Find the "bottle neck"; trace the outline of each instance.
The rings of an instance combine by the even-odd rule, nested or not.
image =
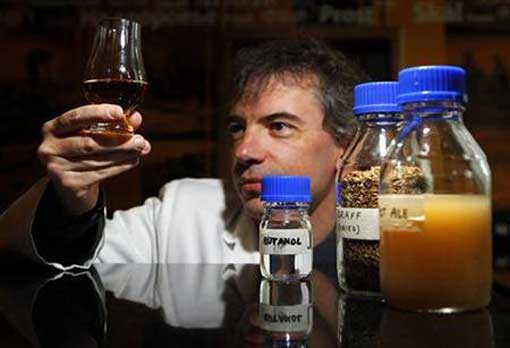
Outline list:
[[[267,210],[292,210],[307,211],[309,207],[309,203],[307,202],[263,202],[264,208]]]
[[[401,113],[368,113],[362,114],[357,115],[357,118],[360,123],[370,125],[394,125],[404,120],[405,116]]]
[[[458,121],[462,121],[462,116],[465,109],[464,105],[462,103],[451,101],[428,101],[424,102],[416,102],[404,104],[403,109],[404,116],[408,118],[418,117],[424,120],[436,120],[440,121],[445,120]]]

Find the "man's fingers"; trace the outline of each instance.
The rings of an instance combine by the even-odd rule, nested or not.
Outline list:
[[[150,152],[152,148],[150,142],[149,143],[146,139],[145,142],[144,147],[141,152],[142,156],[144,156],[150,153]]]
[[[54,178],[62,185],[71,190],[86,187],[97,183],[108,178],[110,178],[120,174],[137,166],[139,162],[138,158],[130,159],[111,167],[108,167],[97,170],[87,171],[72,171],[64,172]]]
[[[96,122],[112,122],[121,120],[123,116],[123,112],[121,107],[117,105],[107,104],[100,104],[96,105],[88,105],[76,108],[66,112],[60,116],[46,123],[43,128],[43,132],[48,131],[58,136],[75,132],[87,128]]]
[[[96,171],[94,171],[98,177],[100,182],[101,181],[106,179],[117,175],[135,167],[139,164],[139,159],[137,158],[133,158],[135,159],[130,159],[111,167],[104,168]]]
[[[133,151],[129,152],[124,151],[120,152],[115,152],[97,155],[70,158],[58,157],[54,157],[51,162],[51,166],[56,167],[61,171],[77,171],[75,172],[97,170],[121,164],[127,161],[135,160],[142,155],[138,152]]]
[[[140,113],[136,111],[131,114],[128,117],[129,122],[134,129],[136,131],[140,126],[142,122],[142,117]]]
[[[103,140],[88,136],[72,136],[64,138],[55,138],[48,142],[41,144],[38,151],[40,156],[45,157],[53,156],[66,157],[78,157],[95,155],[116,152],[136,152],[141,153],[147,150],[148,143],[141,135],[136,135],[123,143],[115,145],[110,142],[106,144]]]

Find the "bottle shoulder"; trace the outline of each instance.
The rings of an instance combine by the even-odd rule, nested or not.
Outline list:
[[[380,166],[390,146],[395,140],[398,133],[398,128],[394,127],[387,127],[389,128],[369,129],[359,134],[356,144],[353,145],[349,152],[349,154],[344,157],[341,163],[342,165],[341,172],[349,172],[355,170],[368,170],[375,166]]]
[[[449,160],[466,161],[482,161],[486,160],[486,155],[461,120],[448,120],[444,121],[430,120],[424,120],[420,126],[407,137],[403,139],[401,149],[402,150],[412,151],[415,155],[421,158],[444,158]]]
[[[381,179],[380,191],[387,193],[431,193],[486,194],[491,192],[491,175],[486,156],[476,141],[464,125],[461,119],[455,118],[445,119],[438,118],[424,120],[395,146],[391,150],[385,159],[381,172]]]
[[[291,229],[304,228],[308,229],[311,228],[310,218],[308,214],[307,209],[302,208],[292,208],[288,209],[274,208],[266,208],[263,214],[260,225],[261,228],[270,229],[274,228],[277,229]]]

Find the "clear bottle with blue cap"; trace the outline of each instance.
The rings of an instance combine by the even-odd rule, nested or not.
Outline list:
[[[400,72],[397,99],[409,121],[398,135],[396,144],[390,150],[381,169],[381,179],[379,197],[381,237],[380,260],[381,286],[384,297],[391,306],[407,310],[446,313],[476,309],[489,304],[492,279],[491,195],[491,176],[486,157],[463,123],[463,114],[467,101],[464,69],[452,66],[422,66],[404,69]]]
[[[364,83],[354,87],[354,106],[353,111],[360,125],[355,142],[341,162],[337,177],[340,195],[337,199],[337,222],[336,226],[337,244],[337,266],[339,283],[341,288],[348,293],[369,296],[380,296],[379,275],[379,229],[378,188],[380,167],[390,145],[397,135],[399,125],[404,121],[400,109],[396,102],[397,83],[393,81],[383,81]]]
[[[291,281],[305,278],[310,275],[313,264],[312,248],[313,244],[312,228],[308,213],[309,205],[311,201],[310,188],[310,178],[305,176],[265,176],[262,180],[261,200],[264,206],[264,213],[261,220],[259,230],[259,251],[261,256],[260,269],[263,276],[268,279],[274,280]]]

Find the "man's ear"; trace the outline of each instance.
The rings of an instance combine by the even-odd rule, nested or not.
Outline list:
[[[335,148],[336,167],[338,169],[339,169],[343,158],[346,153],[346,147],[344,146],[337,145]]]
[[[349,142],[345,143],[345,141],[341,143],[337,137],[336,147],[337,151],[336,164],[336,168],[339,169],[342,164],[342,160],[344,160],[346,156],[348,156],[357,142],[358,137],[358,133],[356,132],[354,136],[352,136]]]

